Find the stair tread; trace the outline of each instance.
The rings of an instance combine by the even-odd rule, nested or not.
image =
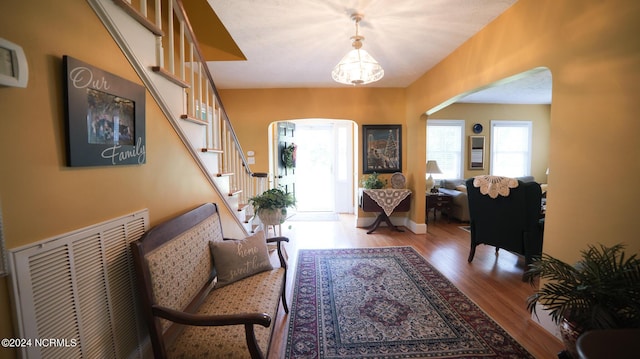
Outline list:
[[[158,60],[160,66],[153,66],[142,61],[152,56],[139,56],[134,49],[129,49],[126,44],[122,47],[127,47],[125,54],[145,83],[149,82],[158,86],[150,93],[157,101],[162,102],[161,108],[167,119],[176,129],[185,145],[190,147],[190,153],[217,191],[220,200],[231,210],[235,212],[238,224],[246,230],[252,230],[253,212],[247,201],[245,193],[253,193],[252,186],[264,186],[265,179],[270,175],[266,173],[251,173],[248,165],[242,155],[238,155],[234,149],[223,150],[220,143],[232,142],[237,141],[229,120],[220,102],[218,93],[207,70],[196,79],[191,76],[183,77]],[[130,0],[113,0],[117,7],[108,10],[119,14],[123,11],[141,25],[128,27],[122,32],[118,32],[117,37],[127,37],[129,33],[146,38],[153,39],[156,52],[160,52],[168,64],[172,63],[168,57],[168,49],[161,48],[167,41],[159,38],[168,34],[160,26],[156,26],[155,14],[145,14],[137,7],[137,0],[132,7]],[[191,61],[199,63],[202,56],[197,54]],[[206,94],[195,94],[200,86]],[[150,47],[140,47],[141,51],[150,51]],[[197,152],[210,153],[212,155],[197,155]],[[207,111],[200,114],[199,109],[204,109],[206,104]],[[250,176],[249,181],[254,183],[247,184],[246,174]],[[196,67],[189,63],[188,70]],[[167,101],[163,97],[169,98],[176,101]],[[199,65],[206,67],[206,62]],[[207,89],[201,81],[206,82]],[[230,169],[236,172],[225,172]],[[231,176],[239,176],[238,180]],[[228,177],[217,179],[213,177]],[[188,34],[192,29],[187,29]],[[183,6],[178,2],[179,7]]]
[[[161,66],[152,66],[151,69],[156,73],[157,73],[175,84],[183,88],[191,88],[191,85],[165,69],[160,67]]]
[[[150,21],[144,16],[134,7],[126,1],[122,0],[113,0],[115,4],[124,10],[129,15],[155,35],[158,36],[164,36],[163,30]]]
[[[184,114],[180,116],[180,118],[186,121],[187,121],[202,125],[208,125],[208,122],[204,120],[199,119],[186,114]]]
[[[223,153],[225,152],[221,149],[215,148],[201,148],[201,152],[210,153]]]

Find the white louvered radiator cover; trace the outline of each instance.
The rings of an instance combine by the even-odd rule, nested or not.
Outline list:
[[[138,239],[149,227],[148,209],[128,215],[9,251],[16,333],[25,345],[18,352],[24,358],[133,358],[143,357],[143,348],[147,347],[148,335],[139,308],[134,269],[129,244]]]

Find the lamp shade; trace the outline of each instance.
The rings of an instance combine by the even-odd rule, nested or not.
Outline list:
[[[435,182],[432,176],[431,175],[433,173],[438,173],[436,174],[442,173],[442,172],[438,166],[437,162],[434,160],[429,160],[426,164],[426,173],[430,175],[426,179],[426,189],[429,191],[433,191],[434,186]]]
[[[334,68],[332,72],[332,77],[336,82],[353,85],[361,85],[371,83],[380,80],[384,75],[384,70],[380,65],[366,50],[360,49],[353,49],[346,54],[342,59]]]
[[[364,36],[359,35],[359,23],[362,19],[364,15],[355,13],[350,16],[355,22],[356,28],[356,32],[355,36],[351,37],[353,49],[346,54],[334,68],[331,74],[334,81],[349,85],[362,85],[374,82],[380,80],[384,75],[384,71],[381,65],[366,51],[361,49],[364,40]]]
[[[426,173],[432,174],[433,173],[439,174],[442,173],[442,172],[438,166],[437,161],[433,160],[429,160],[426,164]]]

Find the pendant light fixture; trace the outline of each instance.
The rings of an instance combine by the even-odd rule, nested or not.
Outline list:
[[[360,14],[352,14],[351,19],[355,21],[356,27],[356,35],[351,37],[353,49],[343,57],[341,61],[335,66],[332,72],[332,78],[337,82],[350,85],[362,85],[374,82],[380,80],[384,75],[384,70],[376,60],[365,50],[361,49],[364,37],[359,34],[359,23],[364,16]]]

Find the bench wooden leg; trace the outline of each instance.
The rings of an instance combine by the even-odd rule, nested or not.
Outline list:
[[[284,311],[288,314],[289,312],[289,310],[286,297],[285,289],[283,288],[282,294],[281,297],[282,302]]]
[[[254,326],[253,324],[245,324],[245,336],[247,345],[252,359],[264,359],[263,355],[259,348],[255,337]]]

